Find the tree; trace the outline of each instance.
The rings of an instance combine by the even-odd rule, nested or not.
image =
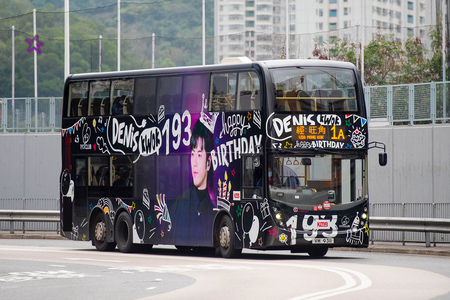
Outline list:
[[[365,84],[370,85],[383,85],[392,84],[415,83],[432,81],[439,78],[438,72],[442,70],[438,64],[438,60],[442,61],[442,57],[437,50],[437,45],[440,45],[438,33],[433,31],[429,33],[433,40],[432,45],[432,54],[429,58],[429,52],[425,47],[419,38],[409,37],[404,44],[394,39],[392,35],[377,34],[373,40],[368,43],[364,49],[364,74]],[[330,59],[351,62],[356,65],[356,54],[358,45],[344,41],[340,39],[335,39],[329,45],[325,42],[316,44],[313,52],[313,56],[320,59]]]

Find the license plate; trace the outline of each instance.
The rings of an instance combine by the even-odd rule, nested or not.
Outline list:
[[[314,238],[312,241],[313,244],[333,244],[334,242],[334,238]]]

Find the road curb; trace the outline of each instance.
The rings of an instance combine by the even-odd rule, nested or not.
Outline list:
[[[388,253],[403,254],[425,255],[440,256],[450,256],[450,248],[446,249],[447,247],[443,249],[438,247],[424,247],[422,248],[415,246],[416,247],[400,246],[395,245],[391,246],[369,246],[369,248],[333,248],[333,250],[343,251],[362,252]]]
[[[64,240],[65,238],[58,234],[54,233],[12,233],[14,234],[8,233],[0,233],[0,239],[39,239],[60,240]]]
[[[427,247],[423,244],[413,244],[399,245],[396,243],[383,242],[383,243],[371,245],[367,248],[356,248],[340,247],[332,248],[332,250],[339,251],[366,252],[387,253],[406,254],[440,256],[450,256],[450,244],[439,245],[437,246]],[[8,232],[0,232],[0,239],[36,239],[59,240],[68,240],[57,233],[51,232],[38,232],[16,233],[12,234]]]

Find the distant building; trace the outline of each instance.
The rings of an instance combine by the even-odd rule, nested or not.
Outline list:
[[[436,24],[436,9],[442,0],[291,0],[216,0],[215,5],[215,63],[225,57],[246,55],[253,60],[284,58],[286,54],[286,31],[289,30],[289,58],[307,58],[312,56],[312,51],[315,43],[324,41],[328,42],[336,38],[349,41],[360,41],[362,34],[361,30],[362,16],[364,17],[364,35],[366,44],[377,34],[388,34],[398,41],[405,41],[409,35],[423,39],[427,44],[427,35],[431,27]]]

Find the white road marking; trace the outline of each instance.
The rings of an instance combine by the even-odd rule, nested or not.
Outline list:
[[[124,263],[128,261],[114,260],[108,260],[100,259],[82,258],[65,258],[63,259],[74,261],[87,261],[104,262],[122,263]]]
[[[372,281],[364,274],[359,272],[348,269],[333,267],[305,265],[295,265],[283,263],[275,263],[256,261],[233,261],[227,260],[225,264],[217,264],[217,259],[212,258],[178,257],[162,255],[158,259],[179,260],[201,262],[210,262],[214,264],[194,265],[162,266],[156,267],[150,267],[129,266],[121,268],[109,268],[123,271],[140,272],[154,272],[167,273],[171,272],[200,271],[227,269],[249,269],[248,265],[293,267],[315,269],[320,271],[331,272],[341,277],[345,283],[340,287],[308,294],[293,298],[290,300],[315,299],[322,299],[346,293],[362,290],[368,288],[372,285]],[[0,251],[40,252],[53,253],[75,253],[80,254],[80,252],[75,250],[59,250],[52,248],[17,248],[0,246]],[[100,262],[123,263],[127,263],[127,261],[122,260],[86,258],[74,258],[68,257],[67,260],[74,261],[89,261]],[[108,256],[117,256],[117,253],[101,253],[101,257]],[[133,254],[133,257],[143,256],[142,254]],[[239,266],[229,266],[239,264]],[[148,258],[148,254],[144,256]],[[247,264],[247,267],[242,266]],[[148,288],[153,290],[153,287]]]
[[[346,283],[343,286],[333,289],[316,292],[289,299],[290,300],[294,300],[309,299],[311,300],[322,299],[335,296],[341,294],[348,293],[368,288],[372,285],[372,281],[364,274],[359,272],[347,269],[332,267],[311,267],[312,268],[319,269],[335,273],[342,277]],[[360,283],[358,284],[352,275],[359,279]]]

